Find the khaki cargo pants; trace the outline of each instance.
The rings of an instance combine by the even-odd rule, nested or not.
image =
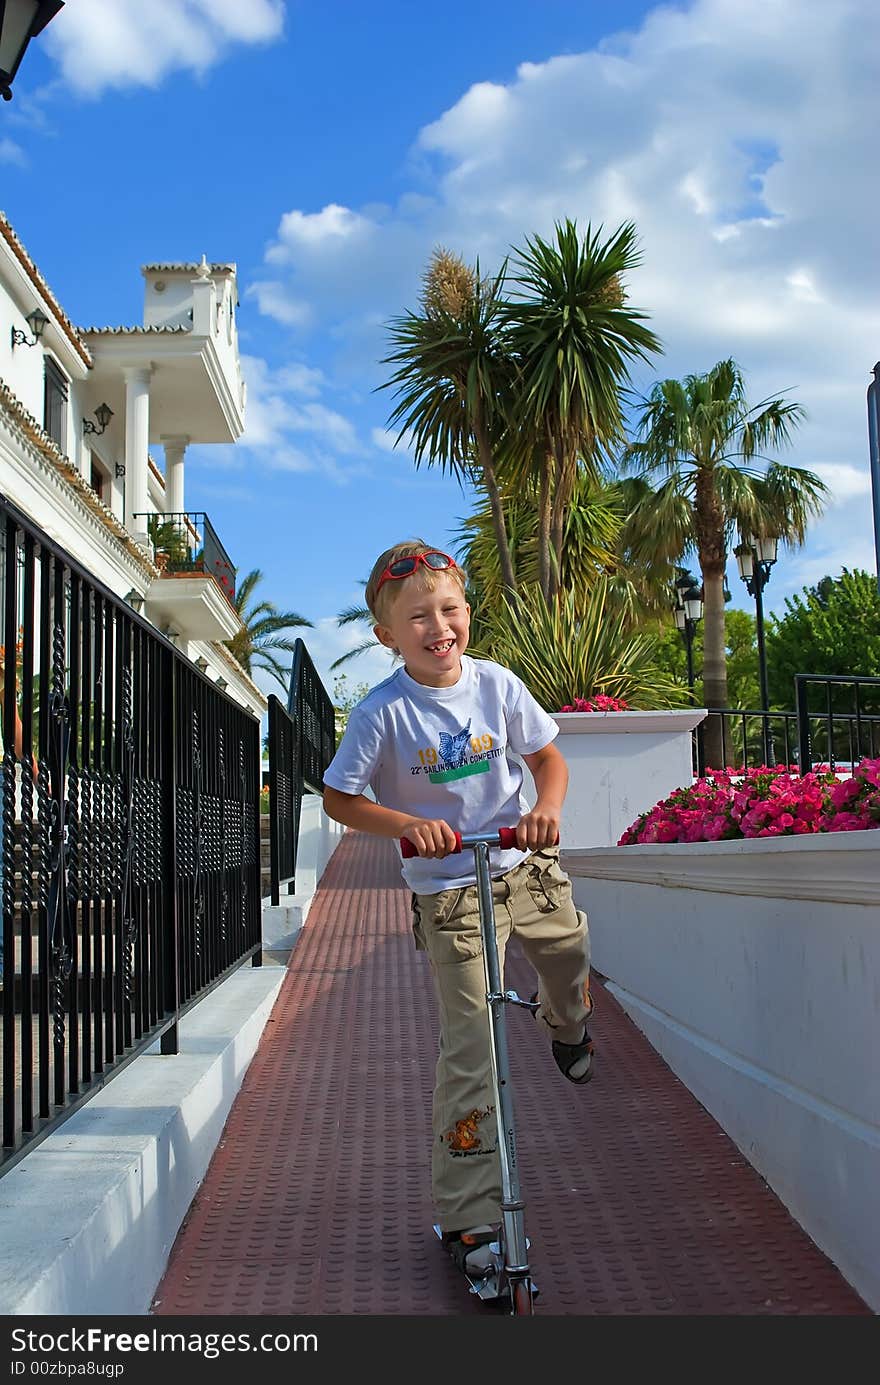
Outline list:
[[[413,926],[417,947],[429,954],[439,1002],[440,1033],[433,1106],[432,1186],[438,1222],[444,1232],[500,1221],[501,1190],[489,1041],[489,1027],[476,885],[425,895],[412,894]],[[506,943],[513,932],[538,976],[538,1023],[549,1038],[579,1044],[592,1006],[589,990],[589,938],[586,915],[574,908],[570,881],[559,865],[559,848],[541,849],[492,883],[496,923],[496,934],[502,978]]]

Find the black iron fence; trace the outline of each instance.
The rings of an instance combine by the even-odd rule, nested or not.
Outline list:
[[[713,708],[710,713],[720,724],[721,766],[713,765],[708,768],[731,767],[757,767],[767,763],[783,763],[789,765],[796,763],[799,740],[796,714],[791,712],[765,712],[757,709]],[[705,736],[705,721],[694,730],[694,763],[698,774],[706,773]]]
[[[257,965],[261,957],[258,817],[259,723],[210,683],[159,634],[0,496],[0,663],[3,742],[2,831],[2,1150],[0,1173],[5,1171],[144,1048],[160,1037],[162,1053],[176,1053],[179,1017],[249,955]]]
[[[273,694],[269,698],[268,729],[269,751],[270,884],[272,904],[279,904],[282,883],[290,894],[295,893],[295,877],[302,799],[304,792],[322,794],[324,773],[334,755],[336,741],[334,708],[302,640],[297,638],[293,657],[287,710]]]
[[[178,513],[135,515],[134,518],[146,518],[148,535],[154,547],[160,567],[170,573],[201,573],[213,577],[230,603],[234,605],[236,570],[205,512]]]
[[[832,676],[800,674],[794,678],[798,728],[798,761],[802,774],[817,762],[850,768],[863,757],[874,758],[880,755],[880,678],[863,676]]]
[[[723,767],[752,768],[767,764],[796,765],[803,774],[818,764],[849,768],[865,756],[880,756],[880,677],[798,674],[795,678],[795,712],[724,708],[709,712],[719,720]],[[693,735],[695,772],[706,773],[705,722],[696,727]]]

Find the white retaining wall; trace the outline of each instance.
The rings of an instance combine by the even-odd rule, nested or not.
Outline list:
[[[875,1311],[880,1309],[880,930],[880,830],[801,837],[568,851],[564,856],[578,905],[589,915],[594,968],[609,979],[609,988],[670,1066],[723,1127],[812,1238]]]

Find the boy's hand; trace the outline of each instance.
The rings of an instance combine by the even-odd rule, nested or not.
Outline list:
[[[517,844],[521,850],[535,850],[556,844],[559,833],[561,810],[551,805],[543,806],[538,802],[531,811],[520,819],[516,830]]]
[[[456,835],[445,820],[416,819],[412,820],[406,824],[400,835],[410,841],[417,851],[420,857],[433,858],[443,858],[457,849]]]

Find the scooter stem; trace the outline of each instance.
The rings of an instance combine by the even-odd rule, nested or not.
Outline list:
[[[521,1278],[530,1275],[518,1168],[513,1106],[504,1007],[507,997],[502,993],[489,862],[489,845],[484,835],[473,842],[463,836],[462,845],[473,845],[476,870],[490,1034],[490,1058],[495,1101],[497,1136],[502,1188],[501,1212],[504,1226],[505,1270],[508,1277]]]

